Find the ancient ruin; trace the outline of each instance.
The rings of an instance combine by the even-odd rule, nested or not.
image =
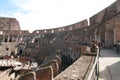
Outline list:
[[[86,79],[93,64],[95,57],[96,56],[92,54],[90,50],[90,47],[92,40],[102,41],[104,45],[105,48],[114,48],[114,44],[120,39],[120,0],[118,0],[103,10],[89,18],[90,24],[88,24],[88,20],[86,19],[84,20],[70,25],[64,26],[57,28],[40,30],[36,30],[31,33],[30,34],[28,30],[21,30],[19,23],[15,18],[0,17],[0,70],[1,68],[0,79],[3,80],[27,80],[31,79],[36,80],[53,80],[51,79],[58,80],[69,80],[67,79],[74,80],[84,80]],[[80,71],[79,68],[84,68],[84,69]],[[74,75],[71,73],[75,73]]]

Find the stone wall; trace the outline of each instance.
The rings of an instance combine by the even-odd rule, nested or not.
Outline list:
[[[96,14],[91,17],[90,18],[90,25],[91,27],[99,25],[101,22],[101,24],[109,19],[110,19],[116,15],[120,12],[119,8],[120,2],[118,1],[115,2],[106,8]]]
[[[92,56],[81,56],[81,57],[66,69],[54,78],[54,80],[86,80],[86,79],[88,75],[87,75],[91,67],[92,66],[94,61],[94,57]]]
[[[103,40],[105,44],[105,47],[108,48],[113,48],[114,44],[118,41],[116,40],[120,40],[120,36],[117,34],[120,34],[120,0],[118,0],[112,4],[104,9],[98,13],[94,15],[91,17],[90,18],[90,26],[88,32],[89,33],[88,36],[89,36],[88,40],[90,41],[94,39],[99,40]]]
[[[52,33],[56,33],[66,31],[78,29],[80,29],[80,28],[88,26],[88,21],[86,19],[84,20],[70,25],[57,28],[49,29],[40,30],[36,30],[32,33],[35,34],[41,34]]]
[[[14,18],[1,17],[0,18],[0,30],[21,30],[20,27],[19,22]]]

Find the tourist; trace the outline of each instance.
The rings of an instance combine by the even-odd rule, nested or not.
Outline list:
[[[91,52],[96,53],[99,51],[99,47],[97,41],[93,40],[92,43],[91,48]]]
[[[120,52],[120,41],[118,40],[116,44],[116,53],[119,54]]]
[[[101,50],[103,46],[103,42],[102,41],[98,41],[99,51],[99,56],[101,56]]]

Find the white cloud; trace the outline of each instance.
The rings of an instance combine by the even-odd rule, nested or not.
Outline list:
[[[28,30],[32,31],[38,29],[45,29],[50,28],[59,27],[77,22],[90,17],[95,14],[109,5],[116,0],[19,0],[19,3],[18,0],[13,0],[14,3],[19,6],[22,10],[26,10],[30,12],[24,13],[20,12],[22,11],[16,12],[14,13],[14,17],[16,17],[19,21],[22,29]]]

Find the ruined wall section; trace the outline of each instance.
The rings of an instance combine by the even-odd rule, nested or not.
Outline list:
[[[117,12],[120,12],[120,0],[117,0],[116,5],[117,3]]]
[[[0,18],[0,30],[21,30],[20,27],[19,22],[14,18],[1,17]]]
[[[41,34],[45,34],[44,33],[46,34],[47,33],[58,33],[59,32],[72,30],[79,29],[83,27],[84,27],[88,26],[88,22],[85,18],[85,20],[79,22],[69,25],[57,28],[50,29],[38,30],[33,31],[33,34],[39,34],[37,33]]]
[[[119,21],[120,15],[119,17],[120,13],[120,0],[118,0],[112,4],[98,13],[94,15],[91,17],[90,18],[90,24],[89,33],[90,33],[89,35],[91,39],[104,40],[107,47],[108,45],[109,47],[113,45],[115,43],[116,43],[117,40],[120,40],[119,36],[116,34],[120,34]],[[114,39],[111,39],[112,38]]]
[[[102,23],[112,18],[118,14],[120,13],[120,5],[119,7],[120,3],[120,0],[119,0],[115,2],[103,10],[96,14],[91,17],[90,18],[90,26],[93,27],[91,26],[96,26],[100,24],[104,24]]]
[[[93,27],[94,27],[102,22],[103,18],[105,14],[105,10],[102,10],[102,11],[97,14],[96,14],[91,17],[90,18],[90,26]]]
[[[109,30],[109,33],[113,34],[113,39],[114,45],[119,39],[120,41],[120,34],[119,36],[120,32],[120,14],[118,14],[118,15],[114,17],[106,22],[106,27],[107,33]],[[110,38],[112,37],[111,35],[109,39],[112,40]]]

